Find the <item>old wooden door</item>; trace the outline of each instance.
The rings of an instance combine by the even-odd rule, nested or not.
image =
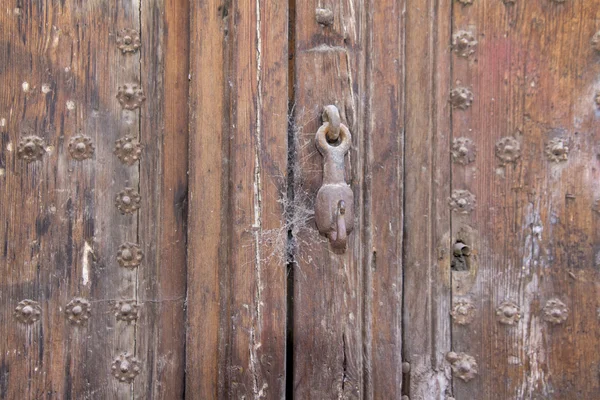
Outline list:
[[[600,147],[597,129],[600,119],[600,3],[596,0],[236,0],[3,0],[0,12],[0,201],[0,399],[341,399],[600,399]],[[321,111],[335,104],[353,139],[343,167],[355,199],[346,206],[355,226],[343,251],[318,232],[314,216],[315,199],[323,181],[323,157],[315,146],[315,133],[322,126]]]

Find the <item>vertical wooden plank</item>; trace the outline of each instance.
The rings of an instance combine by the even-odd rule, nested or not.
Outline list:
[[[338,2],[309,1],[296,3],[295,36],[295,52],[294,146],[295,150],[293,215],[294,265],[294,295],[293,380],[294,396],[298,398],[319,398],[362,397],[364,391],[363,334],[363,237],[363,183],[365,151],[365,121],[364,117],[365,83],[366,5],[364,1],[349,0]],[[354,137],[351,149],[346,156],[346,180],[354,190],[354,232],[350,235],[347,250],[343,253],[332,250],[327,239],[320,235],[313,220],[314,200],[322,182],[323,159],[315,147],[315,133],[321,124],[320,117],[323,107],[329,104],[337,105],[342,119]],[[328,10],[319,12],[322,24],[317,23],[317,9]],[[323,15],[333,15],[331,24]]]
[[[282,199],[286,192],[287,133],[287,5],[259,0],[255,2],[223,3],[211,2],[192,5],[191,74],[190,181],[188,275],[188,340],[186,393],[203,398],[228,397],[283,398],[285,390],[285,335],[287,230]]]
[[[578,1],[565,2],[534,1],[525,3],[485,5],[475,2],[472,6],[455,8],[454,30],[472,30],[479,43],[471,61],[455,58],[453,79],[472,87],[475,98],[472,109],[453,113],[454,134],[468,133],[479,149],[473,167],[453,167],[453,188],[469,190],[476,196],[478,207],[469,217],[453,218],[453,230],[472,228],[479,239],[475,243],[476,264],[465,288],[463,279],[454,279],[453,294],[473,301],[475,311],[473,323],[453,330],[453,349],[473,356],[478,365],[478,375],[468,383],[454,377],[455,398],[469,397],[489,391],[503,398],[591,398],[598,392],[597,359],[587,349],[597,347],[599,334],[596,313],[598,294],[596,222],[593,207],[598,195],[597,135],[594,129],[599,114],[594,99],[598,84],[598,56],[591,46],[591,39],[598,28],[599,3]],[[516,163],[503,164],[495,154],[496,142],[511,135],[520,143],[521,156]],[[566,161],[551,161],[545,152],[547,144],[556,137],[568,139],[569,155]],[[509,299],[520,308],[520,320],[511,325],[501,324],[496,313],[498,306]],[[566,321],[556,324],[549,322],[545,309],[547,302],[557,299],[567,306]]]
[[[365,355],[365,399],[399,399],[402,394],[402,286],[403,203],[404,89],[404,15],[405,1],[374,1],[367,4],[370,10],[366,30],[367,52],[366,65],[367,95],[365,99],[365,165],[364,180],[365,226],[364,231],[365,249],[365,317],[364,331]]]
[[[403,310],[404,356],[410,367],[405,393],[412,399],[444,399],[450,390],[449,370],[443,357],[450,347],[449,305],[450,301],[450,218],[447,201],[450,187],[450,161],[449,150],[451,130],[448,100],[450,81],[450,55],[448,46],[450,41],[451,3],[435,0],[424,2],[408,0],[406,10],[406,37],[405,47],[406,61],[405,94],[406,92],[404,187],[406,193],[404,206],[404,305]]]
[[[111,5],[96,3],[92,4],[67,1],[60,4],[45,2],[17,4],[2,12],[3,40],[2,103],[0,107],[3,121],[3,207],[3,280],[2,314],[7,339],[2,344],[4,372],[2,392],[9,398],[37,398],[50,392],[76,398],[95,397],[126,398],[131,396],[132,385],[117,382],[111,375],[111,364],[117,352],[133,350],[133,327],[121,328],[114,323],[110,300],[122,296],[134,296],[135,273],[119,267],[115,260],[118,247],[123,241],[135,238],[137,227],[136,217],[121,215],[114,205],[114,196],[128,183],[137,186],[137,171],[120,165],[112,153],[115,139],[127,132],[138,133],[137,115],[135,111],[124,114],[115,96],[119,85],[139,82],[139,55],[123,56],[115,44],[116,34],[122,28],[139,28],[138,6],[129,2]],[[28,132],[44,138],[48,150],[42,161],[28,165],[16,157],[19,140]],[[42,303],[42,319],[32,326],[15,324],[11,314],[18,300],[29,297]],[[82,297],[91,302],[91,314],[87,325],[75,327],[66,320],[65,307],[74,297]],[[69,155],[69,141],[78,134],[90,137],[96,152],[90,160],[76,161]]]
[[[144,147],[140,165],[140,187],[143,194],[138,239],[144,251],[144,262],[138,273],[138,291],[136,299],[140,306],[140,314],[136,331],[136,352],[143,363],[143,368],[135,383],[135,396],[140,398],[165,399],[183,398],[185,383],[185,312],[186,282],[186,244],[188,141],[189,6],[187,0],[167,1],[141,1],[142,40],[141,80],[148,97],[142,110],[141,131],[140,140]]]

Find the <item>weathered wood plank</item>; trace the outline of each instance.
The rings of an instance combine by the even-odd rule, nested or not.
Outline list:
[[[450,300],[450,218],[447,201],[450,188],[450,158],[449,153],[450,131],[450,120],[448,98],[450,87],[450,56],[448,46],[450,39],[451,3],[432,0],[425,2],[408,0],[406,9],[405,48],[406,88],[404,188],[406,194],[404,205],[404,252],[403,257],[404,271],[403,344],[405,361],[410,363],[410,373],[406,380],[405,393],[412,399],[444,399],[450,389],[449,370],[443,357],[450,348],[449,304]]]
[[[185,377],[185,343],[186,245],[188,138],[189,6],[188,0],[166,1],[141,1],[142,26],[141,33],[142,39],[141,80],[148,96],[141,113],[141,141],[144,146],[140,167],[140,187],[143,194],[138,236],[144,250],[145,263],[138,273],[138,285],[137,300],[141,305],[136,334],[136,348],[139,358],[143,360],[144,367],[134,386],[136,397],[152,399],[179,399],[184,397]]]
[[[188,345],[187,392],[203,398],[244,397],[283,398],[285,389],[285,335],[287,230],[282,199],[286,192],[287,133],[287,6],[262,0],[252,3],[221,4],[216,1],[192,6],[191,91],[190,156],[190,181],[188,275]]]
[[[363,184],[365,149],[365,122],[364,118],[365,80],[366,9],[363,1],[350,0],[323,5],[318,1],[296,2],[295,37],[295,71],[294,132],[295,148],[293,216],[294,264],[294,335],[293,340],[294,396],[298,398],[361,398],[364,390],[363,335],[363,315],[362,308],[364,292],[363,281]],[[354,231],[349,237],[346,253],[332,250],[327,239],[318,233],[313,217],[314,200],[322,182],[323,159],[315,147],[315,134],[321,123],[320,118],[323,107],[330,104],[337,105],[343,122],[348,126],[352,135],[352,146],[346,157],[346,179],[354,192]],[[317,23],[316,8],[328,9],[332,14],[334,19],[330,25]]]
[[[481,2],[454,9],[454,31],[469,30],[479,42],[471,60],[454,57],[453,80],[472,88],[475,99],[471,108],[453,113],[453,136],[468,136],[478,147],[476,162],[466,167],[453,165],[453,189],[469,189],[476,197],[478,206],[469,216],[453,218],[453,231],[472,229],[477,239],[473,244],[476,261],[467,278],[454,279],[453,299],[466,298],[475,306],[473,322],[463,327],[453,324],[453,349],[470,354],[478,364],[478,375],[467,384],[454,376],[454,394],[457,399],[489,393],[488,397],[513,399],[594,397],[598,391],[597,357],[586,349],[598,347],[599,329],[597,321],[598,277],[595,253],[598,249],[593,205],[598,196],[597,137],[594,127],[597,122],[597,106],[594,101],[599,69],[598,56],[589,43],[598,28],[599,3],[578,1],[560,2],[540,1],[488,5]],[[504,165],[495,154],[496,142],[512,135],[520,144],[521,156],[517,162]],[[566,138],[569,142],[568,160],[563,162],[550,161],[545,153],[546,146],[553,138]],[[548,301],[559,298],[568,308],[567,319],[562,324],[546,322],[544,308]],[[519,306],[521,319],[512,325],[501,324],[495,310],[507,299]]]

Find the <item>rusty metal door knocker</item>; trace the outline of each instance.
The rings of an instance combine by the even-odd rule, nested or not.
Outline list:
[[[353,193],[344,176],[345,171],[344,158],[351,145],[351,135],[347,127],[341,123],[338,109],[331,105],[324,108],[323,115],[323,124],[317,132],[315,138],[316,146],[323,157],[323,183],[317,194],[315,205],[315,218],[317,227],[320,233],[329,238],[331,245],[335,248],[345,250],[347,243],[347,237],[353,229],[354,220],[353,209]]]

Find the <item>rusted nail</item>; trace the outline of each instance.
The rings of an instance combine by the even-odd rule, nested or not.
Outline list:
[[[471,301],[467,299],[463,299],[455,301],[451,314],[454,322],[460,325],[465,325],[469,324],[474,320],[475,314],[475,308]]]
[[[467,190],[454,190],[450,198],[448,199],[450,208],[455,212],[465,214],[469,214],[475,209],[476,203],[475,197],[472,193]]]
[[[555,162],[562,162],[567,161],[568,157],[569,149],[569,140],[566,138],[554,138],[549,141],[546,146],[545,152],[547,156],[548,160]]]
[[[465,87],[458,87],[453,89],[450,93],[450,102],[452,107],[464,110],[470,107],[473,101],[474,97],[472,91]]]
[[[140,371],[139,361],[130,353],[126,352],[122,353],[116,358],[114,360],[111,368],[113,376],[121,382],[127,382],[129,383],[133,381]]]
[[[14,317],[20,322],[26,324],[32,324],[40,319],[41,315],[41,307],[39,303],[35,301],[28,299],[20,301],[13,312]]]
[[[323,8],[316,8],[315,13],[316,17],[316,21],[320,24],[324,26],[329,26],[333,25],[334,21],[334,14],[332,10]]]
[[[132,214],[140,208],[141,196],[132,188],[126,188],[117,194],[115,198],[115,204],[118,210],[123,214]]]
[[[497,157],[501,160],[502,164],[515,163],[519,159],[521,155],[520,142],[515,138],[511,136],[507,136],[509,137],[504,137],[499,140],[498,141],[495,146],[495,153]]]
[[[124,321],[129,323],[138,319],[138,313],[139,307],[135,300],[122,300],[116,302],[114,309],[116,318],[120,321]]]
[[[132,165],[141,158],[142,146],[137,139],[132,136],[125,136],[121,138],[116,140],[115,145],[114,154],[119,158],[121,162],[128,165]]]
[[[323,183],[317,194],[315,204],[315,222],[320,233],[328,237],[332,246],[339,249],[346,249],[347,235],[352,232],[354,221],[354,199],[352,190],[345,180],[345,156],[351,146],[351,135],[347,127],[341,123],[340,128],[339,145],[332,145],[328,141],[325,133],[330,123],[324,123],[317,132],[315,137],[316,147],[324,158],[323,175]]]
[[[38,136],[32,135],[22,137],[18,145],[17,152],[17,156],[22,159],[29,163],[34,161],[41,160],[44,154],[46,153],[44,140]]]
[[[468,31],[460,30],[453,35],[453,51],[458,55],[466,58],[473,54],[478,43],[472,33]]]
[[[518,305],[511,301],[504,301],[498,306],[496,310],[496,314],[500,323],[507,325],[513,325],[519,321],[521,316],[520,311]]]
[[[119,32],[116,40],[118,48],[122,51],[123,54],[136,52],[141,46],[141,42],[139,34],[136,30],[132,29],[124,29]]]
[[[475,145],[471,139],[463,137],[459,137],[454,139],[453,141],[451,153],[453,161],[459,164],[466,165],[474,161],[476,157],[476,149]]]
[[[141,87],[136,84],[125,84],[118,88],[117,98],[121,105],[123,109],[132,110],[140,107],[142,103],[146,98]]]
[[[547,301],[543,309],[544,319],[546,321],[553,324],[562,324],[568,317],[568,308],[561,300],[557,299],[552,299]]]
[[[411,367],[410,363],[405,361],[405,362],[402,363],[402,371],[404,374],[408,374],[410,372],[411,368]]]
[[[87,159],[92,157],[95,149],[93,144],[91,138],[83,135],[79,135],[72,137],[69,143],[68,148],[71,155],[74,159],[79,161]]]
[[[72,324],[78,325],[82,325],[86,323],[89,318],[91,311],[91,307],[90,303],[86,300],[82,298],[74,298],[66,305],[65,312],[67,317]]]
[[[464,353],[448,352],[446,358],[451,364],[452,371],[454,375],[466,382],[470,381],[476,376],[478,372],[477,370],[478,366],[474,358],[468,354]]]
[[[121,245],[120,246],[117,253],[117,260],[121,267],[129,268],[132,269],[138,267],[143,259],[143,253],[139,245],[132,243],[127,242]]]

